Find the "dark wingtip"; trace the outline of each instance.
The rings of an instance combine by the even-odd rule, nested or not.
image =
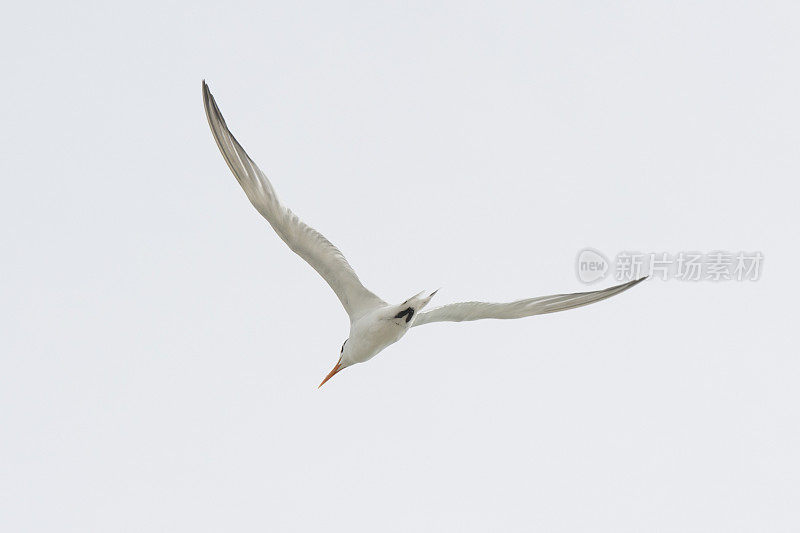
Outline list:
[[[627,289],[637,285],[649,278],[649,276],[643,276],[643,277],[628,283],[624,285],[625,289]]]
[[[202,89],[203,99],[206,104],[209,101],[210,91],[207,84],[205,79],[203,79],[202,82]]]

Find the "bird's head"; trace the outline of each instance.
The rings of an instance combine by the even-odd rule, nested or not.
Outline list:
[[[352,365],[353,363],[347,360],[345,356],[345,351],[347,340],[343,344],[340,352],[340,356],[336,364],[326,377],[323,380],[318,387],[319,388],[327,382],[331,378],[340,371],[347,367]]]

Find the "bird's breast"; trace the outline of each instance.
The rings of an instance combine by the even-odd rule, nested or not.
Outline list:
[[[388,346],[398,341],[408,330],[403,318],[397,319],[393,317],[388,318],[384,317],[375,319],[364,319],[353,326],[347,345],[350,349],[349,358],[355,362],[362,362],[370,359]]]

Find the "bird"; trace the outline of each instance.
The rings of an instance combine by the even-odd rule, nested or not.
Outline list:
[[[367,361],[405,336],[411,328],[437,322],[458,322],[485,319],[514,319],[572,309],[603,300],[627,290],[643,281],[647,276],[601,290],[568,294],[560,294],[523,299],[506,303],[497,303],[470,301],[446,304],[426,311],[426,307],[439,290],[423,291],[396,305],[389,304],[365,287],[341,251],[320,233],[306,224],[292,211],[280,201],[270,180],[249,156],[230,131],[205,80],[202,81],[202,90],[205,112],[213,137],[228,166],[256,210],[263,216],[289,248],[309,264],[329,285],[340,301],[350,320],[350,334],[341,347],[337,362],[319,385],[318,389],[343,369]]]

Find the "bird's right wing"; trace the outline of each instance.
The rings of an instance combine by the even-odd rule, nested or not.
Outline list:
[[[597,302],[618,294],[641,282],[646,278],[636,280],[598,291],[568,294],[553,295],[521,300],[507,303],[465,302],[449,304],[418,314],[412,326],[417,326],[433,322],[439,322],[448,321],[452,322],[469,321],[484,319],[513,319],[571,309]]]
[[[229,130],[205,81],[203,85],[203,96],[206,115],[215,140],[225,160],[252,204],[270,224],[283,241],[318,272],[332,288],[352,320],[375,308],[386,306],[385,302],[363,286],[353,269],[339,250],[321,234],[301,221],[293,212],[281,204],[269,180],[248,155]]]

